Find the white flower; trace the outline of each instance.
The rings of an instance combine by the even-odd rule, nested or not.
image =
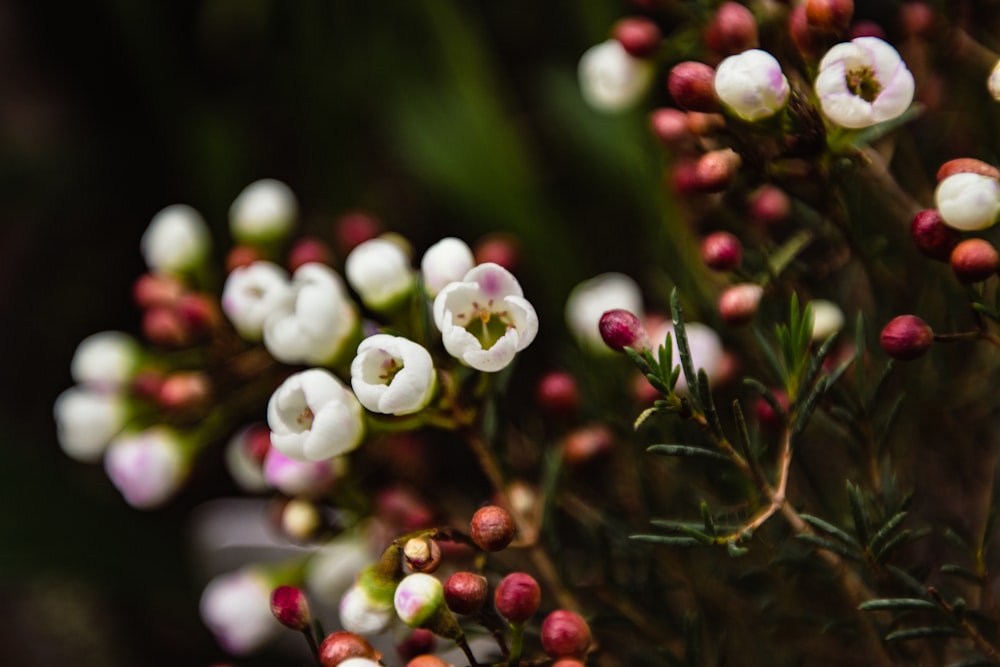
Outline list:
[[[324,494],[345,469],[345,459],[341,457],[320,461],[301,461],[287,457],[275,448],[271,448],[265,456],[263,467],[264,476],[268,484],[273,488],[288,496],[314,498]]]
[[[991,71],[987,81],[987,89],[994,100],[1000,101],[1000,60],[998,60]]]
[[[352,657],[337,663],[337,667],[380,667],[380,663],[371,659],[360,657]]]
[[[515,277],[500,265],[485,262],[473,268],[458,282],[449,283],[436,297],[433,306],[434,321],[442,334],[444,347],[449,353],[471,367],[484,372],[497,372],[510,364],[517,352],[526,348],[535,338],[538,328],[538,319],[534,308],[523,296],[523,291]]]
[[[298,204],[294,194],[286,184],[274,179],[262,179],[249,184],[234,200],[229,210],[229,220],[232,236],[239,242],[253,242],[268,241],[282,238],[288,234],[294,224],[298,214]]]
[[[831,122],[847,128],[863,128],[898,117],[910,106],[915,90],[914,78],[892,46],[877,37],[860,37],[848,42],[837,44],[828,51],[819,64],[819,73],[815,82],[815,88],[823,112]]]
[[[177,433],[164,426],[155,426],[140,432],[124,434],[112,441],[105,453],[105,470],[111,480],[131,506],[139,508],[153,508],[162,505],[174,495],[183,481],[186,471],[186,464],[181,442]]]
[[[66,390],[58,396],[54,404],[54,416],[57,428],[57,439],[64,452],[74,459],[85,462],[96,462],[101,458],[110,442],[121,430],[125,424],[127,412],[124,400],[120,394],[95,391],[83,386],[77,386]]]
[[[373,412],[398,415],[410,414],[418,411],[427,405],[433,394],[436,383],[436,376],[431,356],[425,348],[410,340],[385,334],[376,334],[363,340],[351,365],[351,383],[355,393],[363,406]]]
[[[328,605],[337,605],[345,593],[355,582],[359,574],[371,561],[372,557],[362,540],[356,534],[343,534],[323,546],[308,560],[306,574],[306,585],[315,598]]]
[[[820,299],[810,301],[813,318],[812,340],[822,342],[842,329],[845,323],[845,317],[843,312],[837,304],[831,301]]]
[[[995,224],[1000,213],[1000,183],[995,178],[975,173],[960,172],[951,175],[940,181],[935,192],[936,206],[943,220],[948,226],[964,231],[971,231],[985,229]]]
[[[725,351],[721,340],[716,331],[707,325],[696,322],[685,322],[684,326],[693,365],[695,370],[703,369],[710,381],[717,379],[725,368],[724,359]],[[672,347],[672,361],[675,366],[680,365],[680,356],[674,328],[671,321],[667,320],[655,327],[651,327],[650,336],[654,350],[658,349],[660,345],[664,344],[668,333],[671,335]],[[686,379],[682,371],[675,388],[679,394],[689,391]]]
[[[234,269],[226,279],[221,299],[222,309],[241,336],[249,340],[260,340],[265,322],[271,314],[287,305],[293,298],[292,289],[286,271],[276,264],[264,261],[258,261],[246,266]]]
[[[427,249],[421,260],[421,272],[425,289],[430,296],[436,296],[448,283],[460,280],[475,264],[473,252],[465,242],[457,238],[448,237],[439,241]]]
[[[72,358],[70,369],[72,377],[76,382],[103,391],[113,391],[124,387],[131,379],[140,361],[141,349],[137,341],[127,334],[117,331],[104,331],[90,335],[79,343]]]
[[[393,619],[393,605],[392,600],[384,601],[369,593],[360,581],[350,588],[341,599],[339,610],[339,614],[342,627],[347,631],[362,635],[377,634],[388,628]]]
[[[264,477],[261,458],[262,452],[254,452],[255,444],[254,440],[261,437],[260,430],[267,439],[266,447],[259,447],[264,453],[269,449],[270,432],[261,424],[253,424],[245,427],[236,432],[227,443],[224,456],[227,469],[231,477],[241,489],[249,493],[258,493],[268,489],[268,485]]]
[[[206,259],[211,243],[209,230],[203,218],[195,209],[183,204],[176,204],[163,209],[154,216],[144,233],[140,242],[141,251],[147,264],[152,271],[159,273],[182,274],[198,266]]]
[[[394,306],[411,291],[415,283],[415,276],[407,253],[400,244],[384,237],[380,237],[363,242],[352,250],[345,260],[345,272],[348,282],[361,298],[366,306],[377,311],[385,310]]]
[[[267,421],[270,429],[272,446],[287,456],[298,460],[317,461],[331,458],[353,450],[360,444],[364,432],[363,410],[355,395],[338,379],[327,370],[316,368],[293,374],[283,382],[271,396],[267,409]]]
[[[265,348],[279,361],[290,364],[302,363],[319,365],[329,363],[339,356],[357,326],[358,316],[354,302],[350,300],[340,275],[328,266],[318,263],[306,263],[295,271],[292,282],[292,296],[272,312],[265,321],[263,335]]]
[[[402,621],[412,627],[421,627],[444,603],[444,597],[443,586],[437,578],[425,573],[414,573],[405,577],[396,588],[394,596],[394,606],[397,614]]]
[[[790,87],[778,61],[768,52],[758,49],[750,49],[739,54],[727,57],[717,66],[714,81],[714,88],[719,99],[731,110],[742,119],[749,121],[755,121],[771,117],[785,106],[790,92]]]
[[[204,590],[200,602],[200,611],[203,621],[226,651],[238,655],[250,654],[274,637],[283,628],[271,612],[270,600],[272,587],[262,574],[248,567],[221,575],[211,580]]]
[[[614,38],[590,47],[581,57],[578,66],[578,76],[582,95],[586,103],[594,109],[605,112],[623,111],[634,106],[650,87],[655,71],[651,62],[636,58],[627,53],[619,41]]]
[[[565,318],[568,329],[580,346],[592,352],[609,353],[613,352],[604,342],[599,329],[599,325],[602,315],[609,310],[624,309],[643,319],[642,293],[637,283],[627,275],[620,273],[605,273],[580,283],[573,288],[567,298],[565,306]]]

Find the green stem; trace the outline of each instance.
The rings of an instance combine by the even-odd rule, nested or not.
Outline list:
[[[525,623],[511,623],[512,634],[510,652],[510,656],[508,662],[509,667],[515,667],[519,664],[523,648],[523,639]]]

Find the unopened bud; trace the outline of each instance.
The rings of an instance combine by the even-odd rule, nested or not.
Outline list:
[[[614,442],[614,434],[609,428],[600,424],[581,427],[568,434],[563,441],[562,450],[564,459],[568,465],[573,466],[582,465],[601,457],[612,449]]]
[[[612,34],[615,39],[620,42],[627,53],[636,58],[646,58],[654,54],[659,47],[662,37],[662,32],[656,24],[646,17],[635,16],[621,19],[612,27]]]
[[[430,573],[436,571],[440,565],[442,558],[441,549],[436,540],[425,537],[418,537],[407,540],[403,548],[404,564],[413,572],[423,572]]]
[[[157,398],[161,407],[170,410],[191,410],[206,405],[210,395],[210,380],[206,374],[198,371],[184,371],[174,373],[164,378],[160,386]]]
[[[589,626],[583,618],[574,612],[566,610],[557,610],[550,613],[544,620],[541,627],[541,640],[544,651],[554,658],[581,658],[585,656],[591,642],[591,634]]]
[[[739,325],[751,321],[756,314],[763,294],[763,288],[759,285],[752,283],[741,283],[727,288],[720,297],[719,306],[719,312],[723,320],[730,325]]]
[[[685,61],[674,66],[668,76],[668,90],[677,105],[687,110],[705,112],[718,112],[721,107],[714,87],[715,69],[705,63],[694,61]]]
[[[133,297],[136,305],[144,309],[159,306],[172,306],[182,295],[185,289],[183,284],[174,276],[167,274],[160,274],[148,272],[140,275],[133,285]]]
[[[401,642],[397,643],[395,647],[397,653],[403,660],[408,661],[422,655],[431,653],[434,649],[436,642],[436,638],[433,632],[423,628],[413,628],[405,639]]]
[[[332,264],[332,250],[324,240],[314,237],[303,237],[294,244],[288,254],[287,265],[289,271],[293,272],[303,265],[310,263]]]
[[[952,175],[959,173],[972,173],[996,179],[1000,179],[1000,170],[990,164],[974,158],[963,157],[965,158],[957,158],[944,162],[939,168],[936,174],[936,179],[939,182]]]
[[[236,245],[227,254],[225,263],[227,274],[232,272],[238,268],[247,267],[256,262],[264,260],[265,258],[260,249],[250,245]]]
[[[411,627],[423,627],[442,637],[454,639],[460,636],[462,632],[454,616],[444,603],[443,587],[440,581],[431,575],[423,573],[414,573],[405,577],[396,588],[394,595],[394,606],[397,614],[402,621]]]
[[[688,123],[688,117],[685,112],[675,108],[663,107],[652,111],[649,118],[650,126],[654,134],[665,146],[676,147],[692,136]]]
[[[787,219],[791,212],[792,206],[789,197],[785,191],[775,185],[765,185],[754,192],[749,198],[748,202],[750,216],[756,221],[766,225],[776,224]]]
[[[728,232],[719,231],[707,235],[703,240],[701,246],[702,258],[707,267],[715,271],[725,272],[734,270],[740,265],[742,258],[742,244],[736,236]]]
[[[851,28],[848,36],[850,40],[862,37],[874,37],[886,41],[887,37],[885,31],[880,24],[868,20],[864,21],[859,21],[851,25]]]
[[[304,631],[310,627],[312,620],[307,600],[302,590],[292,586],[282,585],[274,589],[271,594],[270,603],[272,613],[277,620],[285,626],[293,630]]]
[[[793,6],[789,14],[789,23],[788,30],[793,42],[798,50],[805,58],[810,59],[818,57],[824,48],[824,41],[816,30],[811,27],[806,12],[805,4],[798,4]]]
[[[758,46],[758,34],[757,23],[752,12],[745,6],[737,2],[724,2],[716,11],[705,31],[705,38],[707,46],[718,55],[726,56],[739,53]]]
[[[470,529],[472,540],[480,549],[490,552],[500,551],[508,546],[513,539],[515,531],[515,527],[513,519],[509,512],[503,508],[495,505],[488,505],[477,510],[470,521]]]
[[[564,371],[555,370],[547,373],[539,380],[536,390],[536,399],[539,406],[547,415],[557,417],[566,417],[574,415],[580,406],[580,394],[577,382],[573,375]]]
[[[931,327],[918,317],[913,315],[902,315],[893,319],[883,328],[880,339],[882,347],[886,354],[898,360],[912,360],[921,356],[930,348],[934,341],[934,335]]]
[[[962,238],[961,232],[945,224],[937,209],[928,209],[918,212],[915,216],[910,227],[911,237],[915,245],[921,253],[928,257],[942,261],[948,261],[952,251]]]
[[[363,242],[376,238],[382,233],[383,229],[382,223],[375,217],[363,211],[354,211],[343,214],[336,220],[334,232],[340,252],[345,255]]]
[[[806,17],[810,26],[818,31],[828,33],[841,33],[847,29],[853,16],[854,8],[854,0],[806,0],[805,5]]]
[[[480,611],[488,595],[488,582],[484,576],[470,572],[460,571],[451,575],[444,584],[444,595],[446,603],[453,612],[460,614],[474,614]]]
[[[731,149],[727,148],[707,152],[699,158],[695,166],[695,175],[697,187],[700,192],[709,193],[721,192],[727,188],[735,179],[742,161],[738,153]]]
[[[365,638],[358,634],[345,631],[339,631],[330,634],[321,642],[319,649],[319,657],[322,667],[336,667],[346,660],[353,658],[362,658],[375,661],[380,661],[382,657],[381,653],[375,650]]]
[[[517,239],[511,235],[502,233],[488,235],[477,241],[473,250],[474,259],[477,264],[494,263],[512,272],[516,270],[520,257],[520,248]]]
[[[428,654],[423,654],[413,658],[407,662],[406,667],[453,667],[452,665],[436,655]]]
[[[600,334],[606,345],[616,351],[622,351],[626,346],[636,350],[648,350],[650,346],[648,335],[645,328],[633,312],[622,309],[613,309],[602,314],[599,323]]]
[[[957,244],[950,255],[950,262],[952,270],[960,282],[970,284],[983,281],[995,274],[1000,266],[1000,255],[992,244],[984,239],[978,238],[969,238]]]
[[[524,624],[537,609],[541,600],[541,593],[540,588],[536,580],[528,574],[521,572],[516,572],[506,576],[497,586],[494,597],[495,606],[498,613],[512,624]]]
[[[187,293],[180,297],[175,306],[176,313],[181,322],[195,335],[203,335],[213,330],[221,321],[221,313],[216,301],[205,294],[197,293]]]

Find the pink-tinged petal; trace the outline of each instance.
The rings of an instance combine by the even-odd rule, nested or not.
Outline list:
[[[504,301],[507,307],[508,316],[512,322],[518,333],[518,351],[525,349],[534,339],[537,334],[539,325],[537,314],[533,306],[525,299],[515,296],[509,296]]]
[[[518,335],[516,329],[510,329],[487,350],[481,348],[468,350],[461,357],[463,361],[472,367],[485,372],[496,372],[504,368],[511,363],[518,350]]]
[[[519,283],[513,275],[506,269],[497,264],[491,263],[484,263],[473,268],[464,277],[463,282],[475,282],[483,294],[490,298],[498,299],[510,295],[523,296],[523,291]]]

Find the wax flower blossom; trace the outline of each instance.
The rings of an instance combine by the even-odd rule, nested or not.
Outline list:
[[[266,242],[283,238],[291,230],[298,214],[298,203],[292,190],[283,182],[273,179],[261,179],[250,184],[238,195],[231,205],[229,212],[230,229],[234,239],[240,242]]]
[[[128,334],[117,331],[102,331],[89,336],[79,343],[72,357],[70,371],[75,382],[103,391],[113,391],[124,387],[133,376],[140,362],[141,350],[139,343]]]
[[[387,629],[394,619],[394,608],[391,594],[387,599],[366,585],[363,577],[342,596],[339,607],[339,613],[341,624],[345,630],[363,635],[379,633]]]
[[[771,117],[785,106],[790,92],[789,84],[781,69],[779,62],[768,52],[758,49],[750,49],[739,54],[727,57],[716,68],[714,83],[716,94],[728,109],[744,120],[756,121]]]
[[[580,58],[578,71],[581,93],[586,103],[596,110],[606,112],[624,111],[635,105],[648,89],[652,81],[655,71],[651,62],[631,56],[617,39],[610,39],[588,49]]]
[[[534,307],[524,298],[521,286],[511,273],[497,264],[485,263],[472,268],[459,282],[450,283],[436,297],[433,304],[434,321],[441,332],[445,349],[468,366],[484,372],[496,372],[509,365],[517,352],[526,348],[534,339],[538,330],[538,319]]]
[[[634,313],[641,319],[644,312],[642,294],[638,284],[630,277],[622,273],[608,272],[594,277],[580,283],[573,288],[567,298],[565,306],[565,318],[568,329],[580,346],[590,351],[600,353],[607,353],[611,350],[605,343],[599,328],[599,324],[603,314],[608,311],[619,309]]]
[[[384,236],[365,241],[353,249],[345,261],[345,272],[348,282],[361,298],[366,306],[376,311],[385,311],[393,308],[411,291],[415,283],[415,275],[410,265],[410,259],[401,242]]]
[[[105,469],[112,482],[119,490],[130,505],[137,508],[154,508],[162,505],[171,498],[179,488],[187,472],[187,464],[182,441],[178,433],[167,427],[158,425],[139,432],[122,434],[110,443],[105,453]]]
[[[703,369],[710,380],[718,380],[724,369],[724,359],[725,351],[721,340],[717,332],[706,324],[695,322],[685,322],[685,329],[694,369]],[[650,338],[654,349],[665,343],[667,334],[671,334],[673,364],[680,365],[680,355],[673,324],[668,320],[650,325]],[[686,379],[682,372],[674,389],[679,393],[685,393],[689,390]]]
[[[940,181],[935,191],[935,201],[942,220],[947,226],[963,231],[973,231],[987,228],[995,224],[1000,213],[1000,181],[993,177],[976,173],[960,172],[948,176]]]
[[[236,655],[245,655],[254,652],[278,633],[282,627],[271,612],[270,601],[272,586],[261,572],[251,566],[215,577],[204,589],[200,602],[200,612],[203,620],[224,649]]]
[[[910,106],[915,90],[914,78],[896,50],[886,42],[876,37],[859,37],[850,42],[840,43],[831,48],[821,60],[814,87],[824,114],[831,122],[844,127],[855,129],[863,128],[898,117]]]
[[[264,261],[258,261],[235,269],[227,276],[221,299],[222,309],[241,336],[248,340],[255,341],[261,338],[265,322],[272,313],[285,306],[292,298],[292,290],[286,270],[273,263]]]
[[[318,263],[307,263],[297,269],[292,277],[291,298],[280,304],[266,318],[263,331],[264,345],[276,360],[290,364],[303,363],[317,365],[326,364],[339,357],[357,324],[358,316],[354,302],[350,299],[340,276],[328,266]]]
[[[319,461],[349,452],[359,445],[364,433],[362,407],[353,393],[336,377],[325,369],[314,368],[291,375],[272,394],[267,407],[267,422],[271,432],[271,443],[274,448],[291,458],[308,461]]]
[[[430,246],[423,255],[420,265],[424,288],[431,297],[436,296],[448,283],[460,280],[475,264],[473,252],[465,242],[460,239],[452,237],[447,237]]]
[[[125,425],[127,414],[125,399],[120,394],[97,391],[84,386],[75,386],[64,391],[56,399],[53,410],[57,428],[57,439],[64,452],[71,457],[81,462],[95,462],[99,460],[110,442],[121,430]]]
[[[288,496],[312,498],[316,498],[327,492],[336,479],[340,477],[346,469],[346,460],[342,457],[336,457],[330,460],[316,461],[301,461],[287,457],[275,448],[271,448],[267,453],[263,462],[263,470],[264,478],[270,486]]]
[[[154,273],[183,274],[197,267],[206,259],[211,243],[210,234],[207,225],[201,215],[192,207],[181,204],[165,207],[154,216],[141,238],[140,243],[141,250],[147,265]]]
[[[424,408],[432,397],[436,384],[436,375],[430,353],[422,346],[408,339],[384,334],[376,334],[363,340],[351,365],[351,384],[358,399],[364,407],[373,412],[398,415],[411,414]]]

